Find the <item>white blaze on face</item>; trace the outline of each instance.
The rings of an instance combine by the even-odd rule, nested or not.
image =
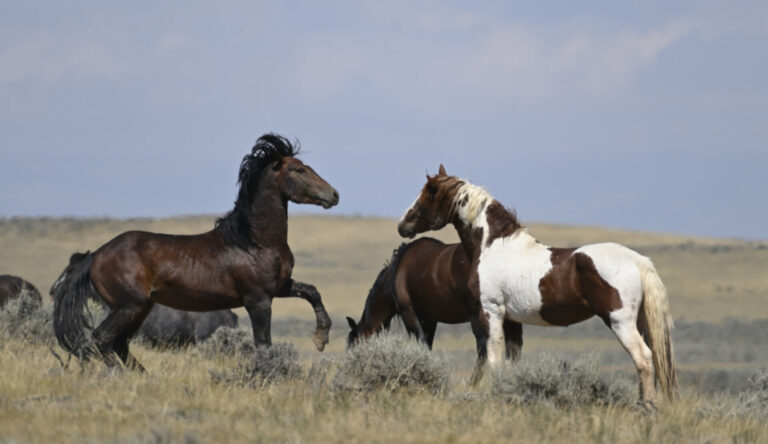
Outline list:
[[[404,222],[405,218],[410,212],[417,203],[421,194],[419,194],[405,212],[401,218],[398,223],[398,226]]]

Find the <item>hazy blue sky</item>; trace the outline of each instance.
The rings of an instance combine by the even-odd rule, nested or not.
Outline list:
[[[425,171],[435,172],[442,161],[449,172],[487,187],[500,202],[517,209],[522,222],[539,221],[695,234],[768,239],[768,1],[514,2],[389,1],[385,2],[120,2],[0,1],[0,215],[153,216],[226,212],[233,204],[238,163],[259,135],[272,130],[300,140],[305,151],[301,157],[341,191],[341,204],[326,214],[401,215],[423,184]],[[323,211],[294,205],[291,212]]]

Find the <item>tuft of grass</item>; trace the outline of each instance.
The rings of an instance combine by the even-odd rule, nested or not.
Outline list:
[[[490,392],[492,397],[498,397],[510,403],[518,405],[543,404],[553,404],[559,407],[568,408],[584,406],[627,406],[636,400],[636,385],[615,376],[607,379],[601,376],[599,355],[589,354],[572,363],[557,358],[551,355],[543,353],[531,358],[524,358],[514,364],[505,364],[499,369],[491,373],[491,383]]]
[[[247,356],[252,356],[256,352],[256,348],[251,330],[241,326],[234,328],[224,326],[219,328],[207,339],[196,345],[195,349],[198,354],[208,359],[212,359],[223,356],[234,356],[238,355]]]
[[[705,416],[724,418],[728,419],[735,418],[753,418],[764,422],[768,421],[768,371],[764,370],[749,379],[749,387],[741,392],[734,396],[723,393],[718,396],[714,402],[702,407],[700,413]]]
[[[449,382],[450,369],[447,361],[443,355],[429,351],[426,346],[400,332],[383,332],[363,341],[348,351],[340,360],[338,370],[332,381],[332,389],[343,391],[366,391],[383,390],[391,392],[405,392],[410,393],[427,392],[433,394],[443,393]]]
[[[254,348],[254,352],[247,362],[240,362],[234,369],[217,372],[212,372],[213,381],[219,383],[234,383],[259,387],[278,381],[298,378],[303,375],[303,369],[299,362],[299,353],[291,343],[276,343],[268,347],[262,346]]]
[[[55,341],[52,326],[52,314],[50,310],[43,308],[39,295],[38,296],[24,288],[17,298],[10,300],[0,311],[0,337],[6,340],[13,338],[29,343],[48,345],[53,345]]]

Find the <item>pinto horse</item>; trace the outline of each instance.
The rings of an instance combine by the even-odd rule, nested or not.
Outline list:
[[[380,272],[368,295],[360,321],[356,323],[352,318],[346,317],[351,330],[348,336],[348,347],[388,327],[394,315],[400,315],[407,331],[432,348],[437,323],[456,324],[469,322],[473,312],[477,310],[473,305],[474,300],[469,297],[467,282],[470,271],[470,263],[460,243],[446,244],[436,239],[425,237],[403,244],[394,251],[391,259]],[[506,343],[507,358],[516,360],[522,346],[522,324],[508,319],[503,324]]]
[[[665,289],[650,259],[626,247],[613,243],[590,244],[577,248],[552,248],[537,241],[519,224],[516,214],[500,204],[485,189],[446,173],[441,164],[438,175],[430,176],[413,205],[408,209],[398,225],[400,236],[411,237],[428,230],[437,230],[450,223],[455,226],[471,265],[468,281],[469,291],[480,307],[473,315],[472,324],[482,348],[477,368],[481,368],[485,355],[490,366],[500,363],[504,341],[503,320],[510,319],[520,323],[548,326],[567,326],[598,315],[613,332],[630,355],[638,371],[641,402],[651,406],[656,399],[654,375],[665,395],[671,399],[677,394],[673,350],[670,335],[673,324]]]
[[[271,345],[271,306],[273,298],[300,297],[310,302],[316,314],[317,324],[314,340],[317,349],[322,350],[327,342],[331,321],[314,286],[291,280],[294,259],[287,242],[287,201],[319,205],[329,209],[338,203],[338,192],[309,167],[296,158],[299,149],[285,138],[274,134],[266,134],[258,139],[251,152],[243,158],[239,173],[239,190],[234,209],[217,221],[213,230],[197,235],[172,235],[130,231],[119,235],[92,253],[73,256],[73,261],[54,286],[54,330],[60,346],[81,358],[101,356],[110,368],[119,364],[114,354],[129,368],[144,370],[128,350],[128,342],[156,303],[183,310],[196,311],[212,311],[244,306],[251,320],[255,344]],[[83,310],[88,297],[102,299],[110,309],[106,319],[94,329],[91,339],[84,333],[89,324]]]

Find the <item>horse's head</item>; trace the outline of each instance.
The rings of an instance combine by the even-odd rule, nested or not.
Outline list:
[[[289,200],[296,203],[319,205],[326,209],[335,206],[339,200],[339,192],[329,184],[310,167],[295,157],[283,157],[273,162],[272,169],[276,177],[276,181],[284,197]]]
[[[455,212],[454,200],[458,189],[464,182],[460,179],[446,174],[445,169],[441,163],[437,176],[427,176],[427,181],[417,198],[402,218],[398,224],[398,231],[401,236],[411,238],[420,233],[431,230],[439,230],[450,222]]]
[[[354,345],[360,340],[360,336],[358,326],[354,320],[354,319],[350,317],[346,317],[346,318],[351,330],[350,331],[347,338],[347,347],[348,349]]]

